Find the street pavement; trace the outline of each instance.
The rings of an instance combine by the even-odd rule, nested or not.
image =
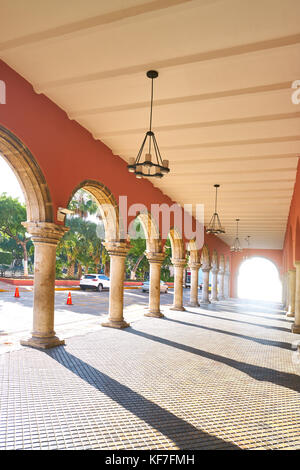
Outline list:
[[[105,290],[101,292],[73,290],[55,291],[55,330],[58,337],[64,339],[77,335],[85,334],[91,331],[97,331],[103,328],[101,324],[107,315],[109,306],[109,291]],[[20,340],[29,336],[32,329],[33,312],[33,291],[26,288],[19,288],[20,298],[14,298],[15,286],[10,286],[10,292],[0,292],[0,354],[6,352],[24,348],[20,344]],[[140,318],[147,309],[149,294],[142,292],[141,288],[124,290],[124,318],[130,323]],[[162,307],[172,304],[173,295],[172,290],[168,294],[161,293],[161,303]],[[71,292],[72,302],[73,305],[66,304],[69,291]],[[186,290],[185,297],[188,302],[189,294],[189,290]]]

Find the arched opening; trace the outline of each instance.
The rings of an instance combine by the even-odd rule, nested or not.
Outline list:
[[[176,228],[171,228],[168,237],[170,241],[172,254],[172,258],[175,259],[183,259],[184,257],[184,245],[181,234],[179,232]]]
[[[87,233],[89,226],[93,231],[94,242],[89,248],[88,240],[83,238],[82,242],[82,257],[89,261],[93,259],[93,273],[86,269],[80,280],[80,286],[81,290],[94,290],[102,292],[102,290],[109,290],[109,295],[105,298],[108,303],[108,319],[101,325],[114,328],[125,328],[129,326],[124,320],[123,316],[124,296],[125,261],[129,248],[127,242],[121,234],[124,233],[118,205],[112,193],[106,186],[99,182],[94,180],[86,180],[79,184],[74,190],[69,201],[69,209],[73,211],[72,215],[74,219],[74,212],[81,216],[88,213],[90,218],[95,218],[99,220],[96,224],[90,220],[82,227]],[[101,272],[106,263],[101,263],[101,253],[104,249],[109,257],[109,273]],[[83,233],[79,226],[75,234],[75,239],[73,245],[76,251],[80,243]],[[97,209],[89,213],[86,206],[90,207],[96,203]],[[103,313],[107,314],[107,308],[102,301]],[[67,240],[70,235],[71,229],[64,237]],[[76,197],[79,191],[83,193],[82,197]],[[76,252],[77,262],[81,261],[79,256]],[[88,200],[84,194],[89,195]],[[67,225],[68,218],[64,221]],[[60,242],[64,244],[64,238]],[[93,258],[96,254],[97,260]],[[102,313],[98,311],[97,314]]]
[[[161,237],[159,230],[155,221],[148,212],[140,212],[136,219],[141,223],[143,232],[146,238],[146,247],[148,253],[161,253],[162,249]]]
[[[0,126],[0,154],[8,164],[13,171],[18,181],[24,195],[27,211],[27,221],[32,222],[53,222],[53,207],[46,181],[35,159],[29,150],[19,139],[6,129]]]
[[[36,161],[31,153],[16,136],[6,129],[0,126],[0,211],[0,276],[11,277],[28,277],[29,274],[33,275],[33,261],[34,251],[32,241],[23,224],[25,222],[53,222],[52,204],[45,179]]]
[[[208,245],[203,245],[200,258],[201,266],[200,270],[199,271],[199,278],[198,280],[200,288],[203,294],[204,290],[204,283],[208,281],[208,286],[205,287],[208,291],[207,295],[209,295],[211,291],[211,263],[209,250],[207,246]]]
[[[104,231],[103,238],[106,242],[125,241],[121,239],[121,226],[122,224],[119,212],[119,208],[115,198],[109,189],[100,182],[92,180],[86,180],[76,187],[72,193],[69,201],[69,205],[75,195],[79,190],[83,190],[91,194],[97,202],[99,208],[100,216],[103,222]]]
[[[282,288],[278,270],[274,263],[267,259],[262,257],[252,257],[242,262],[239,271],[237,282],[237,287],[238,297],[244,299],[263,300],[281,302]]]
[[[137,216],[131,223],[129,228],[130,248],[128,255],[126,259],[126,275],[131,281],[142,282],[149,280],[149,263],[146,256],[146,247],[147,249],[146,239],[147,239],[141,219]]]
[[[118,206],[114,197],[108,188],[96,181],[89,180],[83,182],[74,189],[68,204],[68,209],[73,212],[65,217],[65,224],[69,229],[67,233],[61,238],[57,248],[57,259],[56,268],[57,276],[67,279],[81,279],[82,275],[88,279],[88,275],[102,274],[108,279],[110,272],[110,265],[109,256],[105,244],[112,243],[120,241],[120,222]],[[82,290],[86,290],[82,282]]]

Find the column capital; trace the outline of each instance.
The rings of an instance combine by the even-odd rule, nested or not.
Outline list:
[[[130,249],[130,245],[129,244],[125,242],[113,241],[108,241],[103,243],[109,255],[112,256],[126,257]]]
[[[195,262],[190,262],[189,265],[188,265],[191,270],[196,270],[200,269],[201,265],[201,263]]]
[[[160,252],[150,252],[146,251],[146,256],[150,264],[151,263],[155,263],[162,264],[163,261],[165,257],[165,254]]]
[[[174,267],[180,267],[184,268],[186,264],[186,259],[180,259],[172,258],[171,261]]]
[[[26,222],[22,222],[22,224],[26,229],[31,236],[34,243],[39,243],[51,245],[57,245],[60,240],[65,233],[70,229],[67,227],[48,222],[32,222],[28,221]]]
[[[202,265],[201,268],[202,272],[209,272],[211,270],[211,266],[209,265]]]

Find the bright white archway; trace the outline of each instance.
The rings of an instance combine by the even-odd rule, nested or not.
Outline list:
[[[253,257],[245,260],[241,265],[239,271],[237,282],[237,293],[239,298],[248,299],[274,301],[281,302],[282,286],[279,276],[279,272],[274,263],[265,258],[259,257]]]

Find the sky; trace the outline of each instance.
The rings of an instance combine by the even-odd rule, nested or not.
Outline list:
[[[5,161],[0,154],[0,194],[6,192],[8,195],[19,199],[20,202],[24,203],[25,201],[22,191],[14,173]]]

